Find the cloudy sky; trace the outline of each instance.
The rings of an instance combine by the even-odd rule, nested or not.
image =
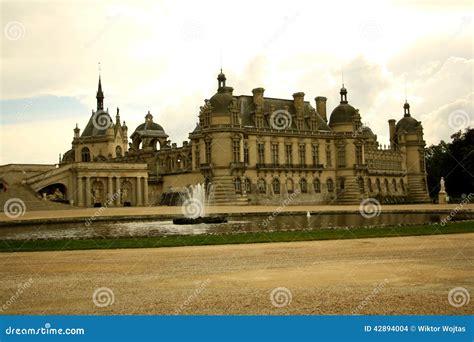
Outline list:
[[[291,99],[294,92],[303,91],[314,106],[314,96],[328,96],[328,113],[338,104],[342,66],[349,102],[361,111],[362,121],[373,129],[382,144],[388,143],[388,118],[402,118],[405,92],[411,105],[412,115],[423,122],[426,142],[430,144],[445,140],[455,131],[474,125],[473,34],[472,1],[318,1],[239,1],[234,3],[219,1],[33,1],[1,2],[1,8],[0,163],[56,163],[59,155],[70,149],[75,123],[83,129],[95,105],[99,60],[106,105],[113,115],[118,107],[131,132],[141,123],[149,110],[178,146],[195,127],[199,106],[216,92],[216,79],[221,63],[234,94],[250,94],[254,87],[265,87],[265,96]]]

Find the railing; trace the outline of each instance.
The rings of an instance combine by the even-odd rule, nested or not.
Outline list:
[[[320,170],[324,168],[325,167],[321,164],[276,164],[270,163],[272,164],[262,163],[257,163],[256,166],[257,169],[264,169],[273,170],[277,169],[284,170],[290,169],[305,170]]]

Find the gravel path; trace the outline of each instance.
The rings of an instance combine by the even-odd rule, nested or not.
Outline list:
[[[473,301],[457,309],[448,303],[448,294],[451,289],[461,286],[474,295],[474,234],[347,240],[169,248],[51,252],[0,253],[0,303],[4,314],[273,314],[278,315],[299,314],[474,314]],[[113,295],[113,304],[99,308],[93,302],[93,292],[102,287],[107,288],[96,299],[97,304],[109,304]]]

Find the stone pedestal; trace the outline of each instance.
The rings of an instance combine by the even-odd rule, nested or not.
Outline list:
[[[446,204],[447,202],[447,195],[445,191],[440,191],[438,195],[438,204]]]

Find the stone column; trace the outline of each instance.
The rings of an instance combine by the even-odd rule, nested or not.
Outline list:
[[[106,202],[108,207],[113,205],[113,195],[114,197],[113,188],[113,183],[112,178],[110,175],[108,178],[107,190],[108,192],[108,198]]]
[[[82,178],[80,175],[77,179],[77,196],[78,206],[84,206],[83,193],[83,185]]]
[[[140,177],[136,177],[136,204],[137,206],[141,206],[143,204],[142,200],[141,181],[140,183],[141,178]]]
[[[117,176],[115,179],[115,189],[117,196],[116,201],[115,199],[116,205],[116,206],[120,206],[121,204],[121,196],[120,181],[120,177]]]
[[[149,205],[149,201],[148,186],[148,178],[146,177],[143,178],[144,182],[143,185],[144,201],[144,205],[147,206]]]
[[[88,207],[91,205],[91,192],[90,177],[86,177],[85,188],[85,196],[86,194],[85,206]]]

